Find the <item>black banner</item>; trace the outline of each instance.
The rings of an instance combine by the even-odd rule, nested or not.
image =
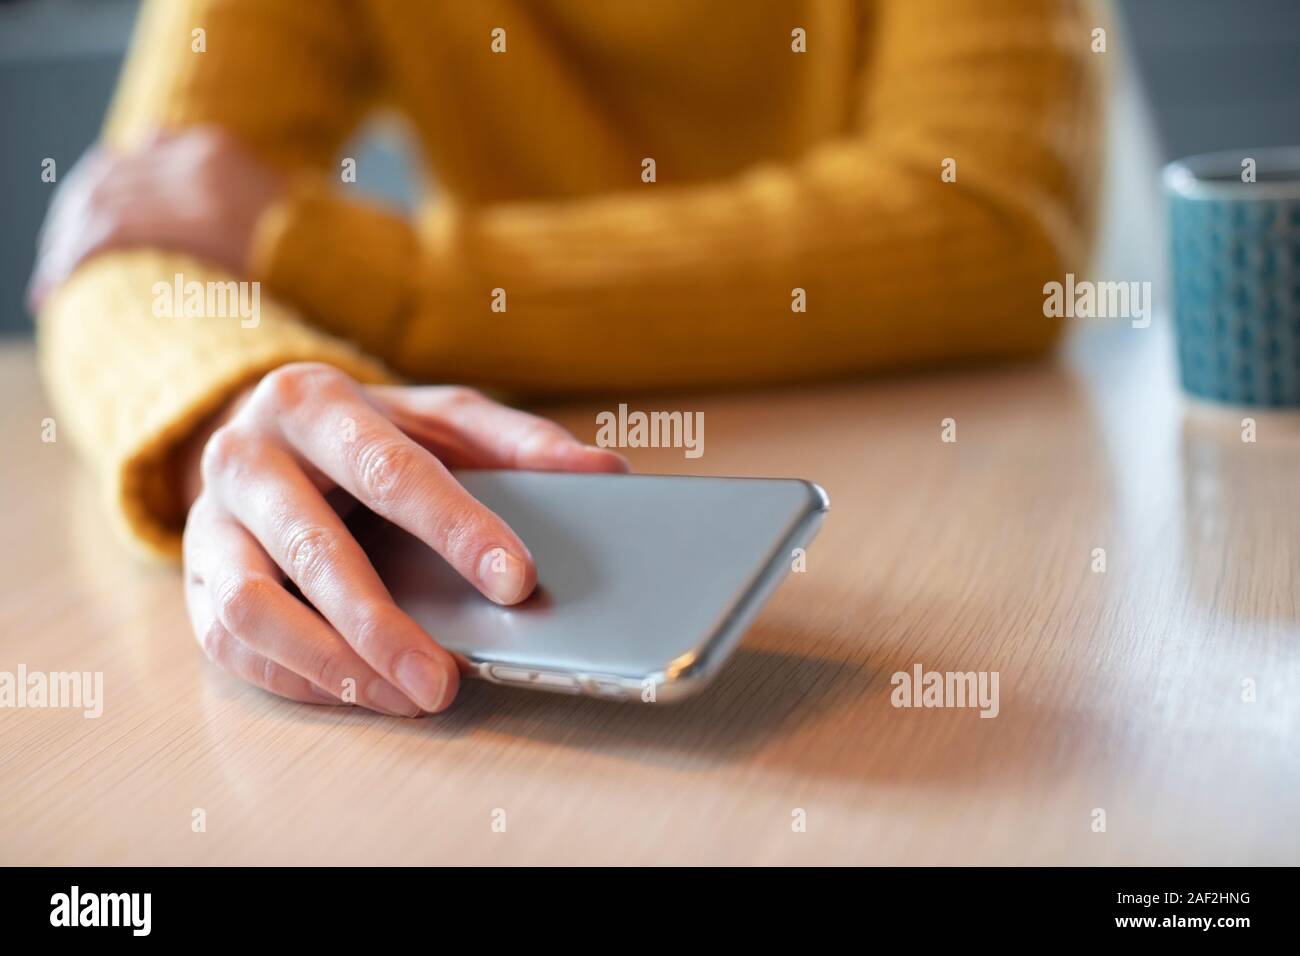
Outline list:
[[[560,932],[582,943],[644,940],[652,946],[670,945],[678,920],[742,937],[765,932],[774,924],[818,935],[846,932],[865,942],[916,935],[918,945],[951,938],[973,942],[1129,938],[1142,943],[1204,939],[1221,946],[1294,928],[1293,872],[1273,869],[923,869],[731,870],[728,874],[626,870],[598,875],[576,870],[540,876],[526,870],[340,869],[111,869],[0,869],[0,924],[7,939],[75,937],[79,942],[156,940],[213,943],[255,941],[339,945],[405,938],[439,946],[472,931],[476,918],[498,938],[502,929],[522,941],[554,945]]]

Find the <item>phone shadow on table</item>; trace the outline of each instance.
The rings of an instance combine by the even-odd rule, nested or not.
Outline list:
[[[1018,682],[1008,681],[997,720],[984,720],[972,709],[903,710],[891,704],[892,674],[912,668],[914,648],[872,643],[873,653],[855,653],[850,646],[818,641],[818,657],[787,651],[789,636],[759,624],[714,681],[697,696],[675,704],[624,703],[504,687],[476,680],[464,681],[457,703],[443,715],[395,724],[394,731],[440,741],[513,738],[686,771],[705,771],[749,760],[773,771],[833,779],[857,779],[897,785],[974,785],[987,780],[1032,779],[1105,756],[1091,751],[1098,728],[1080,738],[1082,717],[1067,700],[1057,706],[1013,689]],[[955,662],[933,655],[936,670],[958,670]]]
[[[480,734],[515,736],[578,749],[594,750],[677,766],[708,765],[739,759],[794,731],[798,726],[843,703],[867,696],[874,681],[871,673],[852,661],[809,657],[790,652],[740,647],[713,682],[692,698],[669,704],[612,701],[506,687],[478,680],[463,680],[457,702],[446,713],[423,720],[402,723],[400,730],[445,739]]]
[[[1079,681],[1074,694],[1042,696],[1040,673],[1005,673],[998,719],[985,720],[972,708],[914,709],[895,706],[893,677],[914,667],[918,652],[910,640],[839,631],[812,638],[803,631],[797,642],[815,653],[801,654],[784,649],[794,641],[779,625],[755,625],[714,682],[693,698],[674,704],[625,703],[505,687],[478,680],[464,680],[458,699],[446,713],[416,720],[393,719],[357,710],[350,719],[383,722],[385,734],[422,740],[434,745],[516,740],[690,772],[718,769],[746,761],[774,772],[895,785],[976,785],[982,782],[1050,777],[1085,763],[1113,760],[1114,740],[1123,738],[1121,720],[1113,726],[1085,704],[1097,692],[1090,681]],[[277,700],[295,720],[335,725],[340,717],[332,708],[312,708]],[[926,669],[940,672],[968,670],[968,663],[933,652],[925,654]]]

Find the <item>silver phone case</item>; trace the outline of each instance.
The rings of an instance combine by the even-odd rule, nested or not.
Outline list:
[[[506,520],[531,550],[538,567],[539,588],[530,599],[512,608],[500,608],[484,598],[423,543],[390,524],[376,524],[358,535],[394,598],[428,633],[469,665],[472,675],[495,683],[607,699],[665,703],[689,697],[712,681],[767,599],[791,569],[794,549],[808,547],[830,507],[825,491],[812,482],[790,479],[578,474],[507,471],[461,471],[456,476],[471,493]]]

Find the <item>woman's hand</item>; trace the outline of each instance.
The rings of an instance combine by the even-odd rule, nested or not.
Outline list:
[[[50,291],[67,279],[83,260],[108,249],[136,246],[147,246],[189,253],[216,264],[237,276],[248,272],[253,232],[260,215],[283,193],[280,178],[217,127],[198,127],[179,132],[159,132],[128,152],[114,152],[102,146],[93,147],[67,175],[51,203],[40,237],[36,266],[28,289],[29,307],[36,312]]]
[[[354,702],[385,713],[412,716],[447,708],[458,690],[457,662],[396,605],[326,495],[340,490],[427,543],[487,597],[503,605],[522,601],[535,587],[536,572],[529,550],[504,521],[472,497],[447,470],[455,467],[614,472],[627,470],[621,455],[583,445],[554,423],[498,405],[471,390],[454,387],[364,387],[330,365],[303,363],[283,366],[267,375],[210,435],[201,455],[201,489],[189,512],[184,541],[186,597],[194,632],[209,657],[233,674],[285,698],[318,703]],[[315,611],[285,589],[291,580]]]

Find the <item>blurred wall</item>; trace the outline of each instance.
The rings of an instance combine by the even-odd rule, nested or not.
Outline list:
[[[58,176],[65,174],[96,134],[111,94],[134,14],[135,0],[32,0],[0,6],[0,187],[3,191],[5,228],[0,231],[0,331],[30,331],[30,324],[22,300],[33,257],[36,231],[55,185],[41,182],[41,163],[46,156],[55,159]]]
[[[1165,160],[1213,150],[1278,145],[1300,145],[1300,0],[1118,0],[1127,27],[1128,41],[1150,98]]]

